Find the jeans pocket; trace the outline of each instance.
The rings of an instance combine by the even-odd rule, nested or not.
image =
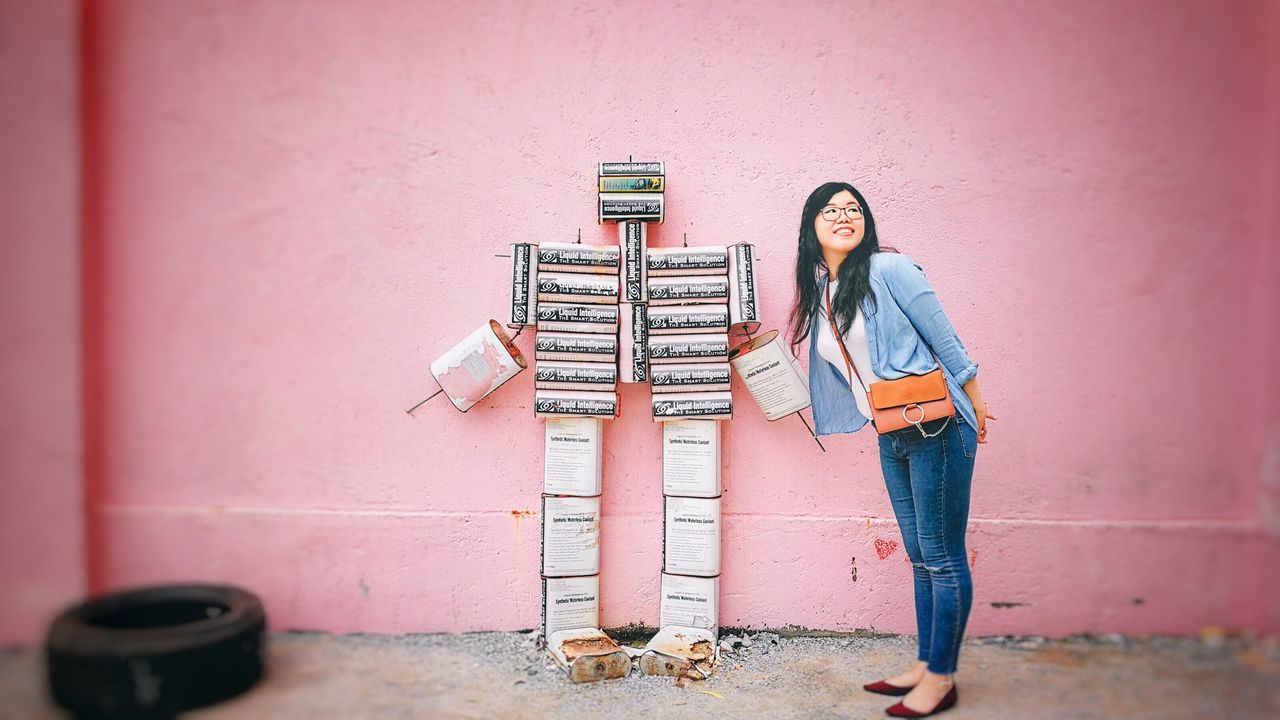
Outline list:
[[[965,457],[969,459],[975,459],[977,450],[977,432],[957,414],[956,418],[957,431],[960,438],[960,443],[962,451]]]

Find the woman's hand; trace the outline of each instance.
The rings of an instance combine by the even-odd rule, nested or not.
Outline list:
[[[983,444],[987,443],[987,421],[998,419],[995,415],[991,414],[987,405],[983,399],[978,384],[976,376],[963,386],[963,390],[969,398],[973,407],[978,424],[977,433],[978,443]]]
[[[978,443],[983,444],[987,442],[987,420],[997,420],[998,418],[989,412],[989,408],[984,405],[980,407],[975,406],[975,413],[978,423],[978,434],[977,432]]]

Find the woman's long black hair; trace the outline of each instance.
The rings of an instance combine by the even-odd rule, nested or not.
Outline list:
[[[795,301],[790,314],[789,328],[793,352],[809,335],[812,321],[824,299],[819,294],[818,273],[827,271],[820,244],[815,229],[815,220],[834,195],[842,191],[849,191],[860,205],[864,219],[864,233],[862,241],[841,263],[837,276],[839,285],[832,299],[834,314],[842,334],[847,332],[852,323],[856,310],[865,298],[869,299],[871,309],[875,309],[875,297],[871,290],[869,275],[871,257],[881,250],[871,209],[862,195],[853,185],[841,182],[828,182],[815,189],[805,202],[800,223],[795,277],[796,283]]]

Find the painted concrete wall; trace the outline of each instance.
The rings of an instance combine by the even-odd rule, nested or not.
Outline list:
[[[641,4],[97,3],[87,22],[90,109],[88,283],[90,568],[94,588],[200,577],[237,581],[265,595],[274,627],[383,632],[529,628],[537,624],[542,426],[533,420],[527,374],[464,416],[436,401],[409,417],[402,411],[432,390],[428,361],[506,305],[507,261],[493,257],[513,241],[617,239],[594,222],[594,162],[631,156],[668,162],[670,212],[652,244],[757,242],[768,325],[784,323],[799,206],[814,185],[839,177],[860,185],[876,212],[883,239],[922,262],[974,358],[998,421],[978,463],[969,542],[977,592],[971,633],[1187,632],[1206,624],[1278,627],[1256,563],[1275,560],[1275,535],[1263,534],[1260,416],[1274,408],[1244,376],[1259,369],[1258,297],[1276,298],[1259,266],[1275,261],[1262,177],[1268,177],[1266,27],[1275,5],[1258,1],[1226,14],[1212,2],[1039,4],[807,3],[787,5]],[[830,441],[822,455],[795,419],[769,425],[739,386],[740,411],[726,430],[723,624],[913,632],[909,578],[869,432]],[[660,538],[659,429],[646,418],[647,389],[629,387],[605,441],[603,624],[656,623]],[[1247,430],[1210,409],[1245,407]]]
[[[40,3],[0,0],[0,134],[0,338],[0,504],[0,647],[39,639],[52,612],[81,595],[85,588],[80,337],[79,208],[77,18],[75,3],[67,0]]]
[[[1280,395],[1280,377],[1268,371],[1262,396],[1264,405],[1259,465],[1260,493],[1258,507],[1264,533],[1260,561],[1244,572],[1254,572],[1266,579],[1266,583],[1259,594],[1258,625],[1280,629],[1280,602],[1273,600],[1280,596],[1280,405],[1272,401]],[[1280,358],[1280,282],[1275,282],[1276,272],[1280,267],[1280,249],[1275,241],[1280,235],[1280,205],[1274,201],[1280,194],[1280,161],[1263,168],[1259,206],[1265,210],[1265,229],[1262,235],[1262,255],[1256,271],[1260,290],[1258,303],[1260,319],[1256,326],[1266,329],[1266,343],[1259,357]],[[1270,16],[1265,26],[1269,29],[1267,67],[1269,71],[1265,95],[1269,98],[1266,126],[1268,134],[1262,157],[1280,158],[1280,1],[1270,4]]]

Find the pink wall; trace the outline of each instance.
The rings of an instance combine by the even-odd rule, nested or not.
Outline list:
[[[77,18],[73,1],[39,2],[0,0],[0,135],[0,213],[3,223],[0,257],[0,404],[5,408],[0,423],[0,646],[36,641],[54,609],[77,598],[84,591],[84,556],[80,334],[78,118]]]
[[[798,209],[811,187],[836,177],[858,183],[876,210],[883,238],[923,263],[974,357],[999,420],[977,466],[970,542],[976,587],[973,633],[1187,632],[1205,624],[1280,628],[1255,563],[1276,561],[1276,533],[1263,533],[1261,457],[1276,444],[1275,392],[1235,380],[1260,370],[1256,352],[1277,343],[1257,302],[1278,299],[1261,267],[1274,267],[1274,155],[1275,79],[1264,75],[1275,4],[1260,1],[1225,14],[1215,3],[938,4],[683,5],[600,4],[102,3],[87,21],[89,265],[89,548],[95,588],[192,577],[237,581],[265,595],[275,627],[384,632],[529,628],[537,623],[542,426],[532,418],[527,374],[465,416],[436,401],[409,418],[401,410],[431,391],[428,361],[506,304],[507,261],[491,257],[513,241],[617,239],[594,222],[593,163],[633,155],[668,162],[670,211],[653,244],[757,242],[769,325],[784,323]],[[869,433],[831,440],[822,456],[796,420],[769,425],[739,387],[740,413],[726,429],[724,624],[913,632],[909,577]],[[628,388],[606,438],[603,624],[656,623],[660,532],[659,429],[646,418],[647,389]],[[1212,411],[1225,405],[1272,424],[1236,423]]]
[[[1266,583],[1257,594],[1259,601],[1257,625],[1280,629],[1280,584],[1280,404],[1273,402],[1280,394],[1280,380],[1274,372],[1268,372],[1261,393],[1264,402],[1258,476],[1260,483],[1258,507],[1265,539],[1259,552],[1259,561],[1243,571],[1261,574]],[[1280,358],[1280,282],[1275,281],[1275,270],[1280,267],[1280,251],[1275,242],[1280,236],[1280,205],[1274,201],[1280,194],[1280,162],[1271,162],[1262,169],[1262,180],[1259,184],[1259,206],[1266,209],[1261,255],[1255,273],[1259,290],[1255,304],[1260,318],[1255,326],[1267,329],[1258,357]],[[1261,157],[1280,158],[1280,2],[1272,2],[1269,7],[1267,54],[1265,66],[1269,69],[1265,94],[1269,99],[1266,124],[1268,134]]]

